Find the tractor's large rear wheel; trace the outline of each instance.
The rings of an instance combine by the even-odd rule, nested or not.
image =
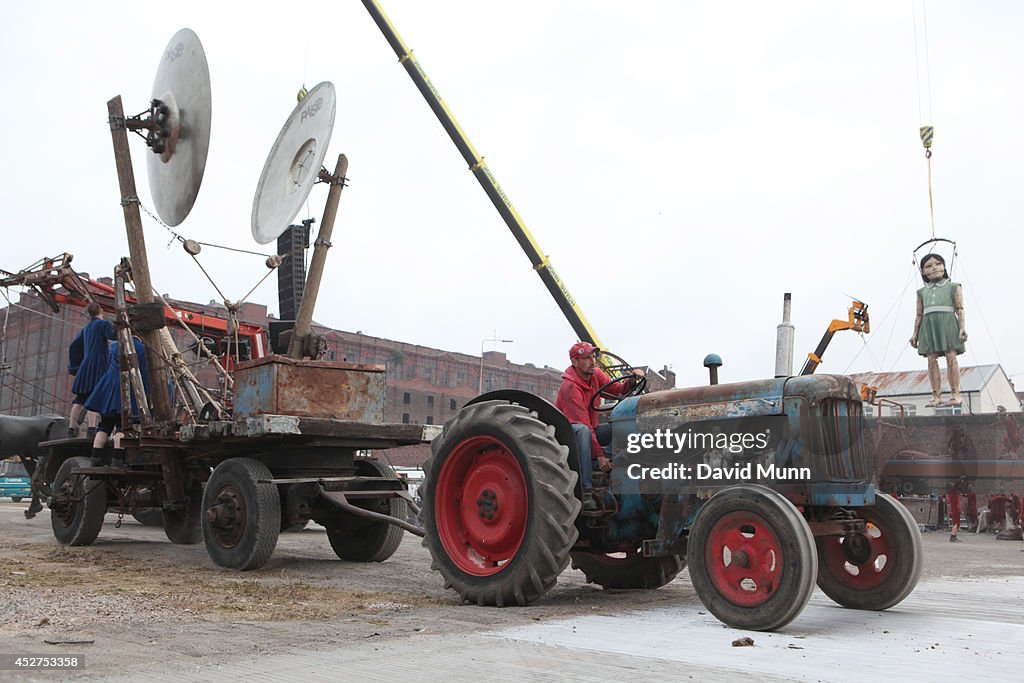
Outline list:
[[[686,564],[682,556],[644,557],[639,551],[635,551],[606,554],[597,554],[579,551],[571,553],[572,567],[583,572],[588,582],[599,585],[606,589],[657,589],[673,581]]]
[[[344,512],[344,524],[331,525],[327,527],[327,536],[333,550],[340,559],[359,562],[381,562],[392,556],[397,550],[403,538],[404,530],[400,527],[384,522],[374,521]],[[404,520],[407,516],[407,505],[405,500],[395,497],[381,501],[360,501],[358,505]],[[356,460],[356,474],[361,476],[397,479],[395,471],[378,460],[361,458]]]
[[[790,501],[767,487],[749,484],[742,484],[724,489],[714,495],[700,508],[689,532],[687,559],[694,588],[703,605],[721,621],[734,628],[768,631],[780,628],[793,620],[805,607],[813,591],[817,569],[813,535],[805,519]]]
[[[819,561],[817,584],[832,600],[845,607],[868,610],[883,610],[898,604],[912,592],[919,580],[922,568],[923,550],[919,527],[906,507],[886,494],[876,493],[875,505],[856,509],[857,516],[866,521],[866,533],[816,538]]]
[[[72,475],[72,469],[90,467],[94,464],[89,457],[70,457],[62,463],[56,474],[52,488],[51,525],[54,537],[62,545],[79,546],[90,545],[95,541],[102,527],[107,507],[106,483],[78,475]]]
[[[432,455],[425,464],[422,517],[426,530],[424,544],[433,556],[432,568],[440,571],[447,587],[453,588],[465,602],[499,606],[528,604],[550,591],[569,560],[569,553],[579,534],[574,523],[582,504],[574,495],[576,475],[567,464],[568,449],[557,442],[553,427],[541,421],[525,407],[504,401],[487,401],[465,407],[432,443]]]
[[[280,498],[277,486],[270,481],[273,477],[266,465],[254,459],[238,457],[223,461],[214,470],[205,488],[202,500],[202,533],[209,556],[219,566],[241,570],[258,569],[268,560],[276,546],[281,523]]]

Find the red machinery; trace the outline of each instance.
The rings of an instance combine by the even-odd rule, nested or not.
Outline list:
[[[55,257],[47,257],[16,273],[0,270],[0,287],[21,286],[30,288],[57,313],[60,304],[83,307],[94,300],[106,313],[116,313],[114,286],[90,279],[75,271],[71,266],[73,255],[67,252]],[[171,307],[165,300],[164,315],[169,327],[175,327],[182,324],[200,337],[212,339],[220,349],[221,361],[229,371],[238,357],[234,350],[248,348],[249,352],[240,355],[257,359],[269,354],[263,328],[226,317],[220,317],[182,307]],[[128,295],[128,301],[134,303],[134,297]]]

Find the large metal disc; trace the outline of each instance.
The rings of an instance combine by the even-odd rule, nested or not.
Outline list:
[[[179,31],[172,37],[164,52],[154,80],[152,98],[162,100],[170,109],[171,133],[164,154],[149,153],[148,158],[148,178],[155,208],[162,221],[171,226],[179,225],[188,215],[197,197],[204,173],[209,147],[212,109],[210,77],[205,53],[197,35],[188,28]]]
[[[308,196],[323,164],[332,132],[336,109],[335,89],[331,82],[322,82],[309,91],[291,113],[279,134],[266,160],[254,197],[251,224],[253,238],[260,244],[270,243],[286,230]]]

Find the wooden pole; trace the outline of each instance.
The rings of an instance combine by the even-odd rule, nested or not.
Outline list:
[[[117,96],[108,102],[108,114],[128,242],[135,293],[138,304],[150,304],[154,301],[140,212],[121,97]],[[142,333],[150,378],[150,395],[153,405],[153,413],[156,421],[166,423],[173,419],[167,382],[167,373],[160,350],[161,346],[159,330],[150,330]]]
[[[331,245],[330,241],[348,166],[347,156],[340,154],[333,176],[326,176],[326,172],[321,172],[321,177],[330,182],[331,186],[317,239],[316,239],[305,286],[289,347],[288,356],[295,359],[303,359],[306,340],[310,336],[313,313],[326,261],[327,251]]]

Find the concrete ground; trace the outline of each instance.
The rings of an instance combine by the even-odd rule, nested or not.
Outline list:
[[[394,680],[402,678],[576,680],[660,676],[707,681],[736,679],[832,681],[897,676],[907,680],[929,680],[953,674],[969,680],[1017,678],[1024,662],[1024,555],[1021,542],[996,541],[992,535],[962,534],[963,543],[950,544],[946,533],[924,533],[924,577],[913,595],[886,613],[841,609],[818,591],[797,620],[776,633],[743,632],[725,627],[703,609],[685,574],[658,591],[603,591],[585,583],[580,573],[568,569],[548,596],[532,607],[501,609],[459,606],[430,567],[429,553],[409,534],[394,557],[381,564],[346,563],[336,559],[319,527],[282,535],[273,559],[259,571],[240,574],[215,567],[201,546],[172,546],[159,530],[125,519],[119,529],[111,514],[94,547],[62,548],[51,538],[48,513],[27,522],[20,513],[26,505],[4,502],[0,512],[0,654],[85,655],[85,668],[74,671],[0,672],[2,680]],[[752,637],[753,646],[733,647],[733,640]]]

